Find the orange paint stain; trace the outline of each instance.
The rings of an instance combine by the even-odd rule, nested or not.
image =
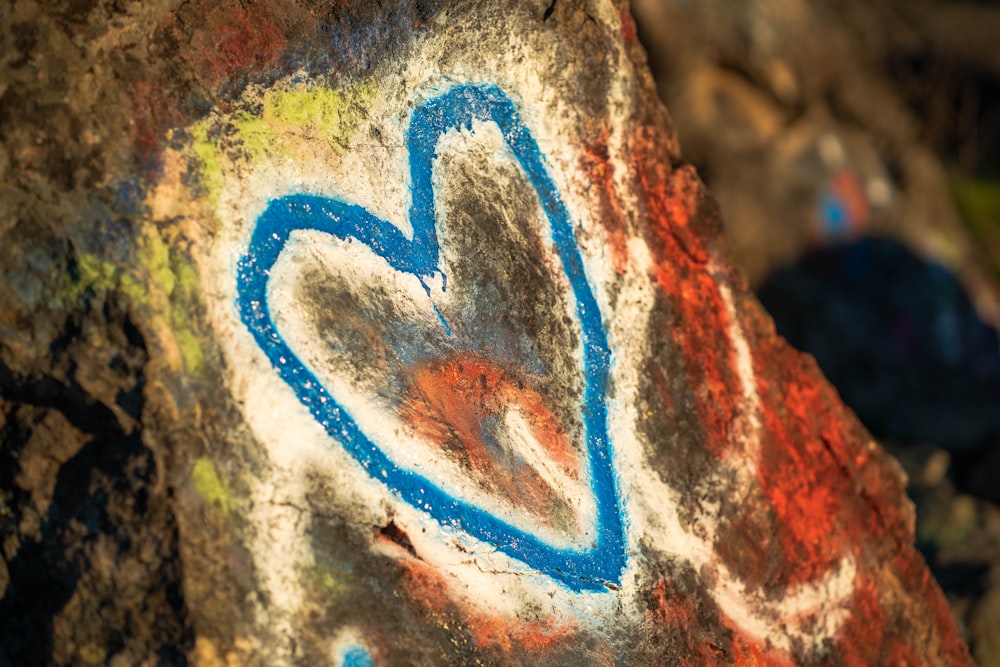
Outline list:
[[[498,648],[506,652],[522,649],[534,653],[540,653],[553,648],[574,635],[576,628],[574,623],[549,619],[529,621],[506,615],[483,613],[482,608],[462,603],[451,596],[446,579],[434,568],[416,557],[400,561],[407,574],[405,584],[409,597],[418,601],[447,623],[449,617],[460,620],[461,627],[455,630],[464,630],[477,648]]]
[[[734,636],[731,647],[733,667],[795,667],[795,662],[788,656],[766,646],[731,627],[734,631]]]
[[[533,653],[538,653],[551,649],[573,634],[573,627],[569,624],[554,625],[551,620],[530,622],[499,616],[476,615],[468,617],[467,622],[474,642],[479,648],[498,647],[509,652],[516,646]]]
[[[447,583],[438,570],[417,557],[404,557],[398,560],[406,575],[403,579],[406,597],[419,602],[426,608],[438,614],[446,615],[455,611],[455,607]]]
[[[416,368],[412,377],[412,388],[403,410],[405,416],[419,434],[439,446],[456,437],[466,453],[473,468],[481,474],[493,473],[496,460],[487,442],[486,425],[503,419],[509,410],[515,410],[526,419],[532,436],[550,459],[561,467],[564,473],[575,478],[579,476],[582,466],[570,440],[556,418],[545,405],[543,397],[525,381],[491,361],[471,354],[460,354],[447,359],[432,361]]]
[[[684,361],[688,384],[692,388],[700,418],[708,435],[707,444],[711,453],[721,458],[726,454],[730,441],[727,431],[741,409],[739,403],[741,395],[738,376],[735,371],[736,359],[729,333],[732,326],[714,278],[700,267],[666,261],[658,263],[654,270],[654,276],[659,287],[671,297],[671,302],[684,326],[675,327],[670,332],[671,340]],[[705,349],[715,350],[713,355],[705,355]]]

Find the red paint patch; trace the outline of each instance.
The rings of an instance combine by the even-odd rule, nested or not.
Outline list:
[[[216,106],[224,110],[228,108],[225,100],[216,97],[227,84],[258,73],[274,65],[285,49],[286,43],[283,33],[256,3],[245,9],[237,2],[215,2],[200,0],[183,4],[157,27],[155,41],[165,49],[180,49],[193,64],[197,83],[181,78],[174,71],[156,71],[149,74],[150,79],[136,83],[131,92],[133,145],[140,162],[147,172],[157,172],[161,165],[161,152],[169,130],[187,125],[192,119],[193,110],[210,98]]]
[[[227,83],[243,76],[269,67],[284,50],[286,45],[285,38],[274,22],[259,9],[260,5],[251,5],[246,10],[241,4],[233,3],[227,5],[213,2],[202,2],[202,8],[206,29],[197,32],[191,44],[195,61],[202,78],[209,90],[214,92]]]
[[[716,456],[723,457],[730,442],[729,429],[740,413],[742,392],[736,371],[736,359],[729,333],[732,325],[718,288],[717,278],[707,272],[711,224],[701,220],[706,192],[691,165],[682,165],[674,170],[653,156],[660,150],[648,140],[637,137],[632,142],[635,159],[632,166],[647,213],[648,234],[654,261],[654,276],[660,289],[667,295],[681,325],[671,329],[670,334],[675,350],[683,359],[688,382],[705,431],[708,449]]]
[[[580,479],[582,464],[567,434],[528,380],[518,377],[489,360],[470,354],[460,354],[448,359],[434,360],[413,370],[411,390],[401,409],[404,418],[422,438],[464,466],[480,486],[543,518],[560,506],[560,496],[536,470],[537,461],[521,460],[503,440],[511,436],[504,420],[513,409],[527,422],[531,437],[543,451],[545,456],[572,479]]]
[[[621,33],[622,38],[626,45],[630,45],[638,42],[637,27],[635,22],[629,10],[628,5],[625,5],[620,9]]]
[[[676,311],[679,324],[669,332],[676,351],[684,361],[685,373],[704,432],[708,450],[722,461],[732,440],[730,429],[745,408],[730,331],[739,323],[732,322],[719,292],[718,279],[706,271],[711,236],[705,233],[701,202],[706,195],[692,168],[685,166],[668,173],[664,165],[647,166],[646,156],[641,154],[635,165],[648,211],[657,282]],[[777,516],[778,534],[773,538],[785,560],[780,582],[769,581],[775,567],[759,556],[754,563],[730,563],[750,585],[780,584],[787,585],[808,581],[827,573],[842,557],[849,541],[835,530],[841,495],[852,490],[834,485],[842,478],[840,469],[826,470],[816,463],[834,463],[817,436],[811,446],[803,433],[785,433],[786,424],[817,424],[816,411],[823,406],[813,383],[785,387],[786,392],[761,406],[765,425],[764,445],[769,452],[778,451],[782,456],[766,455],[759,468],[759,481]],[[754,512],[747,506],[741,520],[754,521]],[[757,377],[767,377],[767,370],[757,366]]]
[[[692,219],[698,212],[697,200],[703,195],[700,184],[690,168],[684,167],[673,173],[670,180],[658,166],[650,173],[644,170],[639,173],[650,215],[655,280],[677,311],[677,319],[684,325],[671,328],[670,334],[674,347],[684,360],[688,386],[692,388],[699,416],[704,426],[710,451],[721,458],[729,444],[728,430],[740,411],[741,389],[735,370],[736,360],[729,333],[732,325],[717,285],[717,278],[708,273],[705,266],[709,256],[702,243],[689,232]]]
[[[476,615],[467,620],[473,640],[478,647],[498,647],[508,652],[515,646],[536,654],[551,649],[572,634],[572,627],[568,625],[555,626],[549,621],[543,622],[539,621],[529,622],[498,616]]]
[[[664,580],[657,583],[653,590],[652,605],[648,612],[651,622],[665,629],[672,640],[670,664],[679,667],[701,667],[720,663],[724,653],[724,647],[707,641],[703,633],[695,600],[690,596],[676,589],[672,583]]]

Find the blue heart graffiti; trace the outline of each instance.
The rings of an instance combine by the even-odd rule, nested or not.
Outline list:
[[[337,199],[307,194],[293,194],[272,200],[257,221],[248,248],[237,268],[237,304],[242,320],[282,378],[331,437],[338,441],[366,471],[385,471],[380,480],[412,506],[426,512],[443,525],[458,528],[577,591],[602,590],[619,585],[626,560],[623,520],[608,438],[606,398],[610,356],[607,338],[595,298],[587,280],[569,214],[547,169],[538,146],[509,97],[493,85],[460,85],[415,107],[406,135],[411,179],[411,240],[392,224],[355,205]],[[561,263],[572,290],[582,331],[585,383],[583,414],[591,487],[597,506],[595,538],[588,549],[559,549],[473,505],[453,497],[432,480],[396,465],[368,436],[291,349],[276,327],[268,302],[269,274],[295,230],[317,230],[344,240],[353,238],[369,247],[395,270],[415,275],[421,282],[439,271],[439,247],[435,227],[435,200],[432,182],[433,161],[440,138],[451,130],[471,129],[475,121],[495,123],[539,197]]]

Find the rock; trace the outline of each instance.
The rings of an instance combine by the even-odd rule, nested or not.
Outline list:
[[[842,405],[813,362],[780,340],[725,250],[717,208],[692,167],[682,160],[625,6],[607,3],[240,3],[234,1],[128,6],[17,3],[5,10],[3,136],[7,161],[0,252],[0,355],[3,596],[0,600],[0,664],[738,664],[972,664],[943,598],[917,552],[903,473]]]

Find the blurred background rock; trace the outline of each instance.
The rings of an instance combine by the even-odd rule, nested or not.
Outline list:
[[[786,339],[813,356],[866,426],[905,464],[918,514],[918,543],[944,590],[981,666],[1000,665],[1000,341],[1000,5],[998,1],[903,0],[633,0],[633,9],[661,94],[678,129],[684,156],[694,163],[720,203],[734,253]]]

